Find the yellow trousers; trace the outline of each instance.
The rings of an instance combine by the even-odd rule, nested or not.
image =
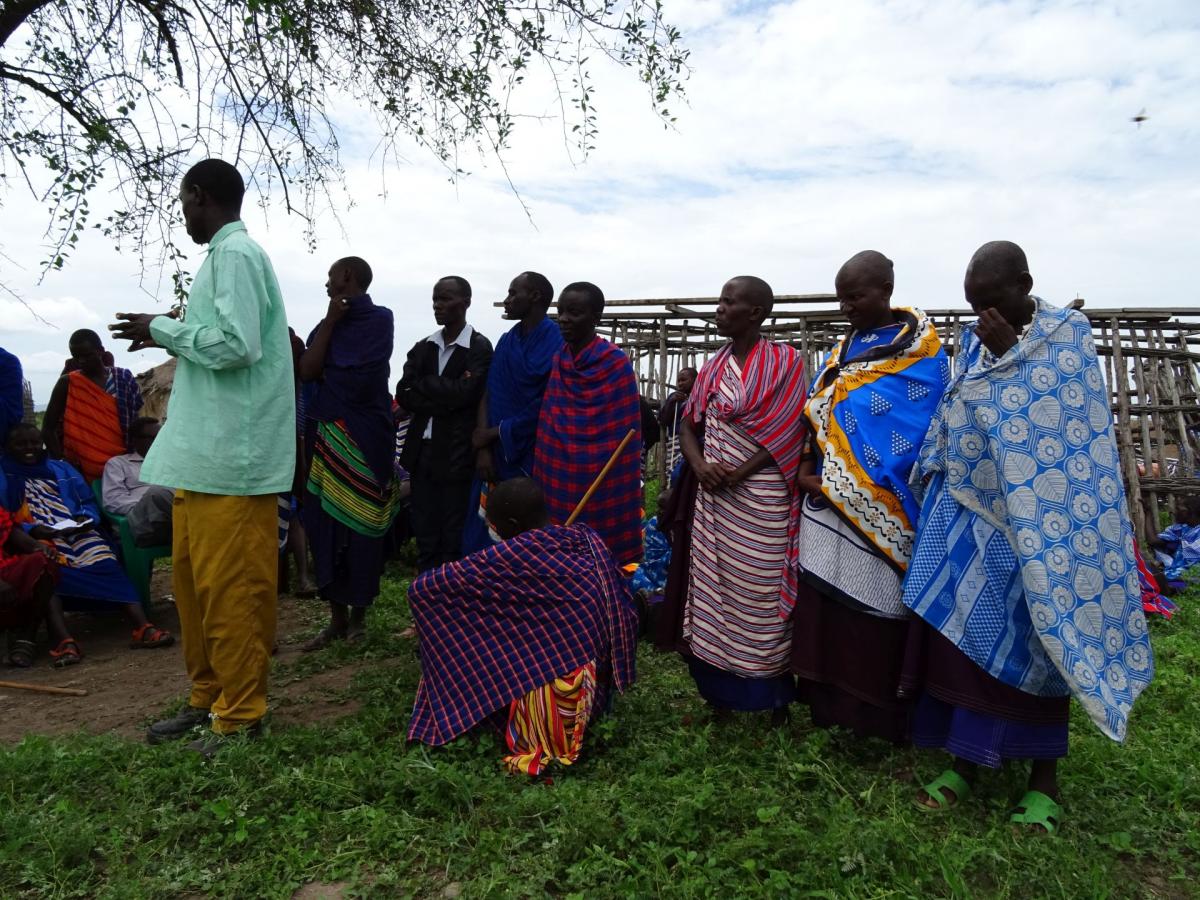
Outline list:
[[[242,496],[214,495],[176,489],[173,510],[173,579],[185,664],[192,683],[190,706],[212,710],[214,731],[225,735],[254,724],[266,714],[268,674],[276,627],[278,560],[278,516],[276,495]]]

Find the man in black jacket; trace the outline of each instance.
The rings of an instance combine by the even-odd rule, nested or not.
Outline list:
[[[400,462],[411,475],[411,522],[418,549],[418,568],[423,571],[460,558],[463,529],[475,467],[475,457],[471,442],[478,404],[486,384],[493,351],[490,341],[466,323],[466,311],[470,304],[471,287],[464,277],[448,276],[439,280],[433,288],[433,311],[439,330],[415,345],[408,354],[396,395],[398,403],[412,414]]]

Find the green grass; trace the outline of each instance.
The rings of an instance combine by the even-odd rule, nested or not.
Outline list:
[[[154,748],[106,737],[30,738],[0,755],[0,897],[284,897],[311,881],[350,881],[352,896],[439,896],[449,883],[459,883],[463,896],[880,897],[973,896],[1021,897],[1196,896],[1200,882],[1200,590],[1181,597],[1177,621],[1152,623],[1159,676],[1140,702],[1127,746],[1112,744],[1076,714],[1071,755],[1061,768],[1066,824],[1058,839],[1011,833],[1005,814],[1023,790],[1021,768],[988,774],[971,803],[947,815],[923,815],[910,806],[915,788],[942,769],[944,758],[811,728],[802,710],[787,730],[771,733],[757,715],[727,727],[684,724],[703,710],[679,660],[641,649],[639,683],[590,734],[585,759],[543,782],[505,776],[493,740],[463,740],[441,750],[405,745],[404,734],[418,673],[414,646],[394,636],[407,622],[402,581],[389,579],[365,648],[339,647],[279,669],[276,683],[366,656],[392,664],[362,667],[345,693],[362,705],[352,717],[321,726],[279,729],[262,741],[233,748],[209,764],[172,746]]]

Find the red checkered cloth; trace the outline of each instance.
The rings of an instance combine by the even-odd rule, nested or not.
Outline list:
[[[530,691],[595,659],[600,677],[622,691],[634,682],[637,614],[623,578],[599,536],[586,526],[550,527],[529,532],[419,576],[409,590],[409,602],[419,636],[422,673],[407,738],[436,746],[450,741]]]
[[[628,431],[633,428],[635,434],[576,522],[589,525],[600,534],[620,566],[636,562],[642,557],[640,504],[641,416],[637,380],[627,356],[615,345],[598,336],[575,356],[565,345],[554,358],[549,382],[542,402],[536,437],[533,478],[541,487],[552,523],[564,523]]]

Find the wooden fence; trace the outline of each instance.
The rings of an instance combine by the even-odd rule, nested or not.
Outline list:
[[[1196,466],[1200,427],[1200,312],[1191,308],[1088,309],[1080,299],[1072,303],[1089,317],[1109,390],[1121,458],[1135,529],[1142,543],[1180,496],[1200,492]],[[607,303],[601,330],[630,355],[644,395],[660,403],[671,391],[681,366],[698,366],[723,343],[712,324],[717,298],[685,298],[661,300],[620,300]],[[800,349],[810,373],[847,329],[832,294],[780,295],[764,329],[773,339],[787,341]],[[969,308],[928,310],[951,356],[958,347],[962,326],[975,318]],[[654,463],[662,474],[671,461],[661,452]]]

